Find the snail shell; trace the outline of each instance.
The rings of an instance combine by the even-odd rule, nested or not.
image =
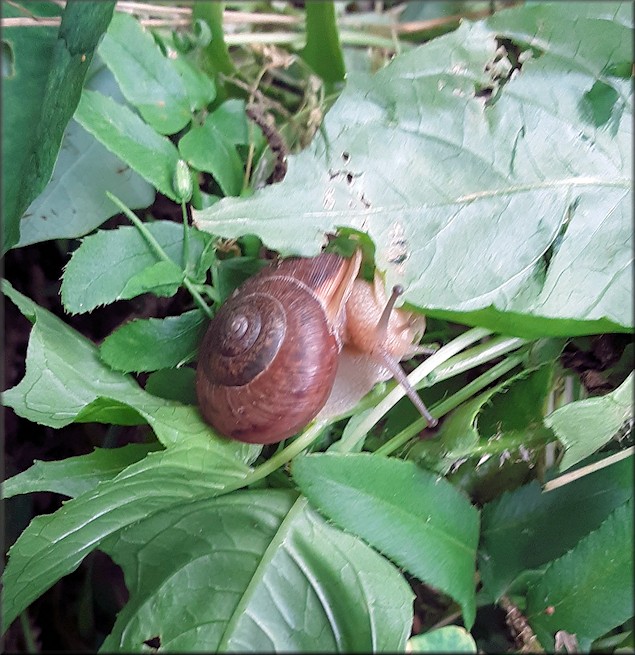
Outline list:
[[[239,440],[256,443],[273,443],[293,435],[315,417],[328,398],[336,375],[341,344],[339,336],[341,309],[359,267],[359,261],[350,262],[332,254],[324,254],[315,258],[285,260],[276,266],[265,269],[242,285],[220,309],[211,322],[200,349],[196,383],[200,409],[206,420],[220,433]]]
[[[313,258],[285,260],[267,268],[245,282],[221,308],[211,322],[200,348],[196,379],[196,386],[200,409],[205,419],[222,435],[250,443],[274,443],[293,435],[318,415],[334,415],[351,407],[380,380],[395,376],[431,425],[436,423],[408,383],[398,361],[413,354],[413,336],[424,333],[425,319],[393,308],[396,294],[387,302],[379,277],[373,285],[356,279],[361,263],[361,254],[358,250],[350,260],[328,252]]]

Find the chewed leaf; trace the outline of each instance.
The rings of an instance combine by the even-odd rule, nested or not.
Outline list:
[[[94,488],[98,483],[110,480],[128,466],[142,459],[150,452],[161,448],[157,442],[147,444],[131,444],[118,448],[97,448],[89,454],[69,458],[59,461],[35,461],[33,465],[25,471],[7,479],[2,485],[2,498],[9,498],[16,495],[42,491],[54,492],[71,497],[75,497]]]
[[[493,329],[518,336],[564,336],[626,330],[632,325],[631,265],[632,261],[632,89],[629,80],[603,73],[631,59],[631,7],[599,3],[551,4],[500,11],[490,22],[463,23],[459,29],[398,57],[373,76],[350,73],[346,88],[327,115],[310,149],[290,158],[286,179],[245,199],[226,198],[209,208],[193,213],[199,228],[229,238],[251,233],[285,254],[313,255],[321,248],[325,236],[343,226],[367,232],[377,246],[376,262],[386,273],[387,286],[403,284],[407,303],[426,310],[429,315]],[[519,47],[521,65],[515,66],[499,46],[506,37]],[[607,120],[602,126],[589,119],[588,104],[615,102],[598,110]],[[613,93],[590,93],[599,78]],[[569,29],[572,10],[576,12],[575,29]],[[301,225],[303,240],[296,239]]]
[[[556,410],[545,419],[545,423],[553,430],[565,447],[565,452],[560,466],[560,470],[566,470],[600,448],[616,435],[627,422],[633,419],[633,373],[631,373],[618,389],[604,396],[586,399],[568,404]]]

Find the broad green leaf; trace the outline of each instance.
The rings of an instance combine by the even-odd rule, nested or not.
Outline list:
[[[212,442],[218,448],[240,453],[242,461],[249,461],[259,452],[259,448],[219,438],[203,420],[196,407],[156,397],[141,389],[131,376],[114,371],[100,360],[94,344],[67,325],[63,321],[18,292],[6,280],[2,282],[2,290],[34,324],[28,344],[25,375],[18,385],[3,392],[3,402],[21,416],[34,422],[59,429],[75,421],[99,421],[109,423],[148,423],[164,447],[182,443],[205,444]],[[127,411],[125,421],[118,412],[113,417],[113,408],[120,411],[123,406]]]
[[[411,637],[408,641],[407,652],[412,652],[419,653],[423,652],[432,653],[477,653],[477,647],[475,642],[470,633],[461,627],[452,625],[440,628],[421,634]]]
[[[125,372],[153,371],[180,366],[194,359],[208,319],[200,310],[192,310],[181,315],[162,319],[136,319],[120,327],[105,339],[99,348],[101,359],[114,369]]]
[[[532,447],[543,445],[553,439],[553,434],[543,426],[543,406],[550,391],[553,372],[552,364],[547,364],[533,370],[525,370],[487,390],[460,406],[444,420],[435,439],[417,442],[410,451],[409,458],[419,461],[443,474],[447,473],[452,466],[465,458],[479,457],[483,463],[493,456],[505,458],[521,450],[529,454]]]
[[[376,245],[376,264],[386,272],[386,285],[403,284],[407,304],[424,309],[428,315],[487,327],[516,336],[564,336],[626,330],[632,325],[631,263],[632,259],[632,89],[630,80],[613,73],[632,59],[631,4],[587,3],[524,6],[497,13],[495,24],[464,22],[457,30],[398,57],[373,76],[350,74],[346,88],[327,115],[319,133],[308,150],[289,158],[288,176],[280,183],[260,190],[250,198],[226,199],[193,215],[197,227],[227,238],[252,233],[283,254],[316,255],[327,235],[344,226],[367,232]],[[501,40],[509,35],[528,58],[510,80],[497,78],[493,68]],[[598,80],[614,89],[615,100],[608,123],[600,126],[588,118],[588,94]],[[490,101],[482,90],[492,89]]]
[[[331,84],[344,81],[346,73],[343,55],[340,43],[335,8],[333,0],[323,2],[305,4],[306,20],[306,44],[301,53],[302,58],[309,64],[315,73],[323,79],[327,84]]]
[[[125,226],[110,230],[99,231],[83,239],[80,246],[75,250],[64,271],[61,289],[61,296],[65,309],[71,313],[86,313],[97,307],[122,299],[129,299],[147,291],[160,293],[160,289],[153,289],[153,284],[159,287],[166,282],[177,287],[182,279],[183,226],[170,221],[156,221],[144,225],[175,264],[160,262],[141,233],[133,226]],[[193,259],[199,254],[202,244],[197,240],[191,240]]]
[[[566,449],[559,470],[566,470],[595,452],[614,437],[625,423],[633,418],[633,373],[631,373],[618,389],[604,396],[587,399],[571,403],[556,410],[545,419],[545,424],[552,429]]]
[[[292,469],[294,480],[313,505],[342,528],[357,535],[419,579],[452,596],[462,607],[465,624],[471,627],[475,616],[475,595],[474,584],[476,549],[478,540],[479,518],[477,510],[448,482],[410,463],[367,454],[321,454],[302,457],[295,460]]]
[[[218,129],[214,125],[213,121],[207,119],[203,125],[194,127],[183,136],[179,142],[179,150],[183,158],[191,164],[195,169],[211,173],[225,195],[239,195],[242,186],[244,171],[243,164],[234,144]]]
[[[180,505],[189,500],[200,498],[209,498],[226,492],[231,485],[239,486],[249,470],[228,448],[219,447],[214,441],[210,441],[148,454],[144,459],[126,468],[116,477],[98,484],[91,490],[67,502],[54,513],[35,517],[9,551],[9,561],[4,573],[3,624],[7,628],[18,614],[60,578],[76,569],[86,555],[99,546],[110,535],[166,507]]]
[[[153,395],[170,400],[176,400],[183,404],[195,405],[198,403],[195,386],[195,369],[188,367],[181,368],[161,369],[150,374],[146,383],[145,388],[147,392]]]
[[[412,593],[399,571],[362,542],[328,525],[300,499],[291,490],[244,491],[221,497],[196,501],[169,508],[125,529],[106,544],[106,549],[123,568],[131,599],[118,616],[113,631],[101,648],[106,651],[141,652],[143,642],[157,635],[165,651],[346,652],[403,651],[412,619]]]
[[[125,284],[120,294],[120,298],[131,298],[149,292],[161,297],[170,297],[176,294],[185,277],[184,271],[172,261],[158,261],[131,276]]]
[[[126,99],[137,108],[147,123],[161,134],[173,134],[184,128],[191,119],[190,104],[185,85],[173,63],[164,56],[150,33],[146,31],[134,17],[128,14],[116,13],[99,48],[100,55],[113,73]]]
[[[249,145],[249,133],[247,120],[245,112],[246,105],[244,100],[233,98],[226,101],[211,113],[206,119],[206,124],[212,125],[217,131],[221,132],[228,141],[236,145]]]
[[[150,452],[156,450],[161,446],[154,442],[147,444],[131,444],[118,448],[95,448],[93,452],[88,454],[69,458],[59,461],[35,461],[30,468],[6,480],[2,485],[2,498],[8,498],[21,494],[43,491],[58,493],[71,497],[76,497],[95,488],[98,483],[110,480],[130,465],[142,459]]]
[[[538,483],[534,482],[506,494],[483,507],[481,541],[479,549],[479,568],[483,584],[483,594],[488,600],[495,601],[508,591],[516,578],[525,571],[539,568],[573,548],[580,539],[599,526],[614,509],[620,506],[633,496],[632,468],[633,462],[631,457],[585,476],[567,485],[547,492],[542,492]]]
[[[631,499],[613,512],[601,526],[581,541],[577,546],[547,567],[543,574],[529,589],[526,614],[542,645],[549,651],[553,649],[553,636],[558,631],[563,630],[576,635],[579,641],[596,639],[633,617],[634,594],[633,589],[633,503]]]
[[[216,89],[213,81],[201,70],[188,60],[183,57],[179,57],[170,61],[177,71],[185,87],[190,106],[190,111],[194,112],[204,108],[214,100],[216,96]]]
[[[130,109],[97,92],[84,90],[75,113],[75,118],[86,130],[92,134],[109,150],[119,157],[159,191],[174,201],[178,201],[173,185],[173,179],[179,157],[176,147],[165,137],[155,131]]]
[[[3,139],[3,194],[2,211],[4,232],[3,253],[19,241],[19,220],[31,202],[42,192],[49,180],[58,154],[64,131],[75,110],[94,51],[113,14],[115,2],[86,3],[69,1],[63,10],[61,23],[55,42],[50,31],[41,33],[38,28],[11,28],[9,35],[3,31],[3,43],[6,38],[13,53],[15,75],[10,80],[3,80],[3,137],[8,136],[8,143]],[[6,8],[3,4],[3,16],[24,14],[18,7]],[[41,4],[35,7],[35,12],[42,11]],[[44,8],[44,15],[51,14],[50,9]]]
[[[50,239],[80,237],[92,231],[120,210],[104,193],[110,191],[129,207],[135,209],[149,206],[154,199],[155,193],[153,187],[106,148],[74,120],[70,120],[66,130],[51,179],[45,189],[28,207],[20,222],[20,238],[18,247]],[[112,75],[102,63],[92,77],[90,73],[86,88],[101,91],[119,101],[124,100]]]
[[[23,169],[30,157],[29,150],[35,146],[33,128],[40,120],[47,79],[56,41],[57,27],[25,27],[3,29],[2,41],[3,47],[2,110],[2,213],[3,239],[2,254],[15,245],[20,237],[20,219],[28,204],[38,194],[35,189],[30,190],[28,198],[22,198],[21,186],[23,175]],[[32,3],[29,9],[36,16],[55,16],[61,14],[61,9],[52,3]],[[2,18],[14,18],[22,15],[21,7],[7,3],[1,3],[0,8]],[[8,71],[4,72],[5,58],[8,59]]]

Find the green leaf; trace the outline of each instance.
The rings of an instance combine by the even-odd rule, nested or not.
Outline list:
[[[421,580],[450,595],[461,604],[466,625],[471,626],[475,616],[474,582],[476,549],[478,538],[479,518],[477,510],[450,484],[410,463],[367,454],[322,454],[305,456],[294,460],[292,470],[294,480],[313,505],[342,528],[357,535]]]
[[[556,410],[545,419],[545,424],[552,429],[566,448],[560,467],[561,471],[566,470],[595,452],[614,437],[625,423],[633,418],[633,372],[615,391],[600,397],[592,398],[570,403]]]
[[[87,339],[75,331],[58,318],[18,292],[6,280],[2,282],[2,290],[34,324],[27,349],[26,374],[17,386],[3,392],[3,402],[21,416],[34,422],[56,428],[63,427],[75,421],[100,421],[108,423],[148,423],[164,446],[186,443],[205,444],[212,442],[217,446],[241,453],[243,460],[248,462],[261,447],[220,439],[203,420],[196,407],[155,397],[139,387],[132,377],[112,370],[99,359],[97,348]],[[126,421],[119,414],[113,416],[113,409],[127,408]]]
[[[21,219],[18,247],[56,238],[77,238],[90,232],[120,210],[104,194],[109,190],[131,208],[147,207],[153,202],[155,194],[153,187],[106,148],[75,121],[71,120],[66,130],[51,179],[45,189],[30,205]],[[123,99],[114,79],[104,64],[88,81],[86,88],[97,89],[117,99]]]
[[[203,125],[194,127],[179,140],[179,150],[183,158],[189,162],[195,169],[211,173],[221,188],[225,195],[237,195],[241,192],[244,172],[243,164],[234,144],[227,139],[221,131],[216,128],[213,121],[208,118]]]
[[[633,496],[632,471],[633,461],[632,457],[592,473],[565,486],[546,492],[541,491],[540,485],[535,481],[486,504],[482,512],[482,529],[479,553],[479,565],[485,598],[495,601],[508,592],[515,579],[525,571],[539,568],[573,548],[583,536],[599,527],[612,510],[620,506]]]
[[[477,647],[475,642],[470,633],[463,628],[458,626],[451,625],[436,629],[426,633],[416,635],[410,638],[408,642],[408,652],[412,652],[419,653],[423,652],[432,653],[477,653]]]
[[[344,81],[346,73],[344,59],[340,43],[334,2],[330,0],[326,2],[310,3],[305,4],[306,20],[306,46],[301,52],[301,56],[311,67],[315,73],[323,79],[327,84],[331,84]]]
[[[527,599],[527,617],[543,646],[548,650],[553,649],[553,635],[562,629],[577,636],[578,640],[586,639],[591,640],[596,639],[624,622],[633,616],[633,504],[632,499],[615,510],[601,526],[585,538],[573,549],[549,565],[540,578],[530,587]],[[554,611],[545,612],[549,606]]]
[[[208,319],[200,310],[192,310],[179,316],[160,319],[136,319],[120,327],[105,339],[100,348],[100,357],[112,368],[126,372],[155,371],[161,369],[167,369],[180,366],[194,359]]]
[[[185,87],[190,106],[190,111],[195,112],[206,107],[216,98],[216,89],[213,81],[207,75],[188,60],[183,57],[178,57],[170,61],[177,71]]]
[[[172,183],[179,156],[177,149],[167,138],[159,134],[128,108],[97,92],[84,90],[75,113],[75,118],[86,130],[92,134],[107,148],[119,157],[163,194],[173,200],[178,201]]]
[[[444,420],[434,440],[420,441],[410,451],[409,458],[419,461],[443,474],[447,473],[453,465],[465,458],[480,457],[483,464],[492,456],[506,457],[521,450],[528,453],[530,448],[542,445],[553,439],[553,434],[543,426],[543,407],[551,388],[554,366],[550,363],[533,370],[524,370],[462,404]]]
[[[115,2],[90,3],[68,2],[64,9],[57,39],[53,38],[54,31],[28,27],[14,28],[3,34],[3,41],[8,43],[13,55],[14,76],[3,80],[3,197],[2,204],[3,230],[3,253],[19,241],[19,221],[24,211],[45,187],[52,173],[65,129],[75,110],[94,51],[113,14]],[[22,12],[19,7],[10,7],[3,4],[2,15],[21,16]]]
[[[175,263],[159,262],[143,236],[134,226],[125,226],[110,230],[100,231],[83,239],[80,246],[75,250],[64,271],[61,289],[62,301],[66,310],[72,313],[86,313],[99,306],[111,303],[121,299],[129,299],[147,291],[159,294],[161,285],[166,284],[178,287],[183,278],[183,270]],[[144,224],[171,259],[182,266],[183,226],[170,221],[157,221]],[[191,239],[191,245],[200,249],[200,241]]]
[[[36,125],[41,117],[41,109],[44,98],[47,79],[56,41],[57,29],[52,27],[25,27],[3,30],[3,66],[5,57],[10,57],[10,69],[6,76],[3,69],[2,90],[2,198],[3,254],[19,241],[20,233],[20,219],[30,200],[37,196],[37,190],[31,188],[25,199],[21,197],[20,187],[23,176],[23,169],[30,157],[29,150],[36,147],[32,125]],[[39,5],[30,9],[35,16],[52,16],[61,14],[61,9],[51,3]],[[0,9],[3,18],[14,18],[22,15],[21,7],[2,2]]]
[[[270,490],[242,492],[173,506],[123,530],[106,544],[106,549],[123,568],[131,599],[118,616],[114,628],[101,648],[110,651],[141,652],[145,640],[157,635],[165,651],[356,652],[403,651],[412,620],[412,592],[398,571],[365,544],[327,524],[290,491]]]
[[[173,262],[163,261],[158,261],[130,277],[121,292],[120,298],[130,298],[135,297],[144,293],[150,292],[158,296],[169,297],[175,295],[183,281],[185,276],[183,270]]]
[[[30,468],[6,480],[2,485],[2,497],[6,499],[17,495],[42,491],[58,493],[71,497],[76,497],[95,488],[98,483],[110,480],[130,465],[144,458],[148,453],[158,449],[159,445],[155,442],[147,444],[131,444],[118,448],[97,448],[91,453],[62,460],[45,462],[36,460]]]
[[[196,373],[194,369],[186,367],[175,369],[176,368],[158,370],[149,375],[145,387],[147,392],[165,399],[178,401],[183,404],[196,405],[198,402],[195,387],[195,377]]]
[[[18,614],[60,578],[76,569],[86,555],[99,546],[109,536],[165,507],[182,505],[186,501],[198,498],[209,498],[223,493],[232,484],[238,486],[249,470],[237,457],[232,457],[230,449],[211,441],[149,454],[142,460],[128,467],[115,477],[100,483],[91,490],[67,502],[54,513],[36,517],[22,533],[9,552],[9,561],[4,573],[3,625],[8,627]]]
[[[238,145],[249,145],[249,133],[247,120],[245,112],[246,104],[244,100],[240,99],[232,98],[223,103],[206,118],[206,123],[212,126],[226,138],[231,143]]]
[[[253,232],[268,246],[286,254],[315,255],[322,246],[325,236],[343,226],[367,232],[376,245],[376,265],[386,272],[386,285],[403,284],[407,304],[425,311],[430,316],[491,328],[502,333],[526,337],[559,336],[629,330],[633,315],[631,287],[632,233],[632,88],[629,80],[607,74],[610,67],[631,59],[631,4],[554,3],[547,5],[530,5],[496,13],[497,23],[463,23],[459,29],[399,56],[373,76],[350,74],[346,88],[327,115],[310,148],[289,159],[288,174],[282,182],[259,191],[250,198],[227,199],[193,214],[197,227],[226,238]],[[619,94],[607,128],[590,123],[579,105],[599,78]],[[525,43],[535,44],[537,51],[510,80],[499,80],[493,71],[501,37],[520,42],[525,58],[533,52]],[[483,89],[493,91],[489,101]]]
[[[126,99],[137,108],[146,122],[161,134],[173,134],[187,125],[191,118],[190,103],[183,80],[171,61],[164,56],[150,33],[146,31],[132,15],[117,13],[113,18],[112,22],[99,48],[99,53],[114,75]]]

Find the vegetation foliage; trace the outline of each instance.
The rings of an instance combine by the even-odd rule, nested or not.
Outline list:
[[[67,498],[49,513],[31,515],[9,551],[3,579],[2,623],[8,636],[20,629],[27,649],[38,640],[28,608],[99,549],[122,569],[127,593],[101,629],[84,629],[85,646],[106,652],[189,651],[428,651],[565,650],[616,652],[633,647],[632,70],[632,4],[615,2],[545,3],[386,3],[385,11],[325,2],[290,5],[199,2],[194,7],[164,6],[171,19],[152,25],[152,6],[70,2],[3,3],[3,251],[7,258],[53,241],[65,260],[49,307],[25,294],[19,275],[8,267],[1,291],[31,325],[22,378],[3,393],[3,404],[30,428],[45,426],[49,440],[85,434],[82,455],[36,462],[3,482],[3,499],[49,491]],[[271,254],[312,256],[326,245],[346,253],[352,237],[364,252],[364,273],[404,287],[405,307],[429,318],[424,342],[437,350],[412,362],[410,379],[441,424],[432,434],[394,382],[379,384],[348,413],[313,422],[295,438],[267,448],[223,439],[200,417],[193,388],[197,349],[209,317]],[[72,321],[85,316],[109,316],[106,338],[92,340]],[[100,592],[89,571],[85,579],[92,605]],[[88,433],[96,424],[104,426],[97,448]],[[137,311],[151,297],[154,311]]]

